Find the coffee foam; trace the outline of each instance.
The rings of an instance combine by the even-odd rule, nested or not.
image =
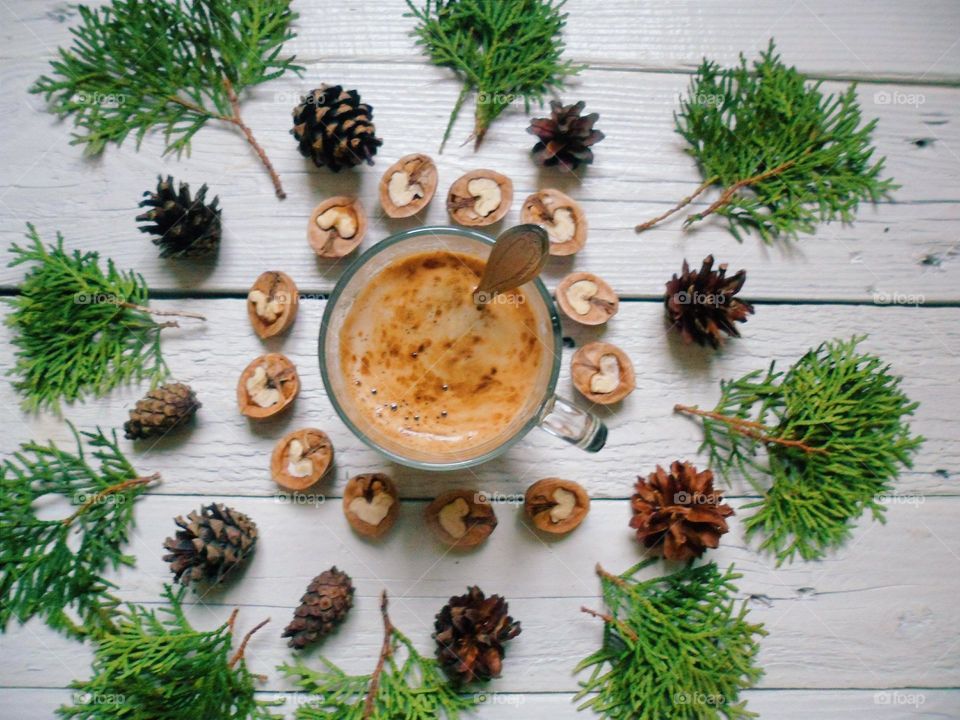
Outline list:
[[[379,272],[357,296],[340,329],[339,358],[347,399],[364,424],[359,430],[371,434],[371,429],[402,447],[429,454],[466,452],[496,438],[525,418],[543,359],[544,347],[537,335],[536,318],[524,292],[517,290],[497,297],[495,302],[478,308],[472,297],[485,263],[475,256],[445,251],[431,251],[400,258]]]

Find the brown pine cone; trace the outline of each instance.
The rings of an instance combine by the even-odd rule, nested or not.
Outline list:
[[[347,574],[340,571],[334,566],[313,579],[302,598],[300,606],[295,610],[293,619],[286,628],[282,636],[290,638],[288,645],[294,648],[301,649],[321,639],[332,632],[337,625],[342,622],[352,606],[354,589],[351,579]]]
[[[334,172],[363,163],[373,166],[373,157],[382,143],[376,136],[372,117],[373,111],[370,105],[361,102],[357,90],[346,90],[339,85],[321,87],[310,91],[293,110],[293,126],[291,133],[297,141],[300,153],[305,157],[312,159],[317,168],[325,166]]]
[[[602,140],[605,134],[592,128],[600,116],[596,113],[581,115],[586,103],[582,101],[564,107],[561,102],[555,100],[550,103],[551,117],[533,119],[527,131],[539,138],[532,151],[534,159],[538,164],[547,167],[556,166],[563,170],[572,171],[582,164],[591,164],[594,158],[591,146]]]
[[[520,623],[508,615],[508,604],[501,596],[492,594],[488,599],[478,587],[472,586],[465,595],[451,597],[449,603],[436,615],[434,639],[437,643],[436,657],[451,678],[464,684],[477,680],[488,680],[501,674],[505,643],[521,633]]]
[[[699,472],[691,463],[675,461],[671,465],[669,473],[659,466],[645,480],[638,478],[630,505],[634,514],[629,526],[636,530],[637,538],[654,554],[673,560],[683,561],[699,557],[709,548],[718,548],[720,536],[729,530],[725,518],[735,514],[730,506],[722,503],[722,494],[713,488],[713,473],[709,469]]]
[[[192,511],[185,520],[182,516],[174,519],[179,528],[175,538],[167,538],[163,547],[170,552],[162,558],[169,563],[175,581],[185,585],[201,581],[213,584],[223,581],[228,574],[243,565],[254,550],[258,535],[256,524],[246,515],[216,502],[201,508],[200,512]]]
[[[746,322],[748,315],[754,312],[752,304],[734,297],[740,292],[746,279],[746,270],[741,270],[730,277],[726,277],[727,264],[720,264],[716,272],[712,268],[715,260],[711,254],[703,262],[699,271],[691,271],[685,259],[680,276],[674,275],[666,284],[665,304],[668,315],[686,343],[696,342],[701,345],[709,344],[715,349],[722,345],[724,338],[722,333],[736,337],[740,335],[735,322]]]
[[[172,383],[153,389],[143,398],[139,400],[129,414],[131,418],[124,424],[125,438],[130,439],[141,439],[162,436],[189,421],[201,406],[195,394],[189,386],[179,383]]]

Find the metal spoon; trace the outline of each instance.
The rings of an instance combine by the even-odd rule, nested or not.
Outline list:
[[[489,256],[478,286],[474,293],[476,302],[480,305],[489,303],[498,293],[519,287],[536,277],[542,270],[549,256],[549,238],[547,232],[540,226],[533,224],[522,224],[507,229],[497,238]]]

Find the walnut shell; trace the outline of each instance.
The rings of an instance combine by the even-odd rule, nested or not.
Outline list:
[[[635,377],[633,365],[628,356],[619,348],[609,343],[601,342],[593,342],[579,348],[573,356],[571,363],[571,373],[574,385],[586,398],[593,402],[606,405],[615,403],[623,399],[635,389]],[[604,362],[603,358],[611,355],[615,357],[617,366],[616,386],[606,391],[599,390],[593,386],[595,376],[602,375],[601,366]]]
[[[331,441],[327,434],[316,428],[303,428],[287,434],[276,443],[271,458],[271,474],[275,483],[284,489],[293,492],[300,491],[310,487],[323,478],[333,463],[334,449]],[[289,452],[290,445],[295,440],[299,441],[304,449],[303,458],[311,460],[312,470],[308,475],[302,477],[291,473],[289,467],[290,463]]]
[[[561,280],[557,287],[556,298],[558,304],[565,315],[575,322],[586,325],[599,325],[605,323],[619,311],[619,299],[611,287],[599,277],[590,273],[582,272],[576,272],[568,275]],[[577,292],[582,282],[591,282],[597,287],[593,295],[585,297]],[[581,312],[584,302],[587,312]]]
[[[566,534],[577,528],[589,512],[590,498],[584,488],[575,482],[557,478],[546,478],[533,483],[526,491],[523,510],[538,529],[551,534]],[[573,495],[574,505],[565,517],[556,517],[557,508],[561,505],[556,495],[559,489]]]
[[[444,493],[431,502],[425,509],[426,523],[436,535],[439,540],[453,548],[466,549],[474,547],[485,541],[497,526],[497,520],[492,505],[479,491],[471,489],[459,489]],[[449,533],[442,523],[441,513],[445,508],[461,499],[465,505],[465,513],[459,516],[465,526],[465,533],[459,536]]]
[[[299,379],[294,365],[287,357],[278,353],[268,353],[257,358],[248,364],[240,376],[237,387],[237,400],[241,414],[254,419],[264,419],[279,413],[291,404],[299,392]],[[255,402],[247,388],[247,380],[254,376],[258,367],[263,367],[267,377],[267,382],[280,391],[280,400],[274,404],[264,407]]]
[[[583,248],[586,242],[588,228],[586,218],[580,206],[571,198],[561,191],[554,189],[544,189],[532,194],[526,198],[521,209],[520,219],[521,223],[531,223],[539,225],[547,230],[550,241],[549,251],[552,256],[563,256],[574,254]],[[569,210],[574,227],[572,237],[568,238],[558,238],[557,233],[558,229],[555,224],[557,210]]]
[[[379,185],[379,193],[380,201],[385,213],[392,218],[404,218],[415,214],[426,207],[431,201],[435,193],[438,183],[438,174],[436,166],[431,158],[423,154],[415,153],[404,156],[386,170],[381,178]],[[390,181],[397,172],[406,172],[408,176],[408,185],[419,184],[423,192],[420,197],[416,197],[408,203],[403,205],[397,205],[393,200],[390,193]]]
[[[344,491],[343,503],[343,511],[352,528],[361,535],[372,538],[379,538],[386,534],[394,525],[399,514],[400,502],[396,485],[389,476],[381,473],[369,473],[355,476],[349,480]],[[372,504],[376,496],[385,494],[391,498],[392,502],[381,520],[375,524],[368,522],[358,514],[358,503]]]
[[[512,203],[513,185],[509,178],[492,170],[484,169],[476,169],[465,174],[456,180],[451,186],[448,194],[447,203],[448,212],[452,219],[462,225],[476,227],[490,225],[502,219],[508,211]],[[478,196],[474,196],[467,187],[471,180],[484,179],[493,180],[500,189],[501,197],[499,205],[487,215],[480,215],[474,210]]]
[[[364,238],[367,228],[367,216],[358,198],[343,196],[336,196],[323,201],[317,205],[311,214],[308,223],[307,234],[309,243],[318,256],[326,258],[337,258],[345,256],[357,248]],[[318,223],[319,218],[330,209],[342,208],[344,212],[351,214],[355,223],[355,232],[348,237],[341,237],[334,226],[324,230]]]
[[[248,293],[247,309],[249,319],[254,330],[259,337],[264,339],[281,334],[292,325],[296,317],[299,304],[299,292],[293,280],[285,273],[278,271],[270,271],[260,274]],[[258,314],[256,302],[250,299],[250,295],[256,291],[262,292],[269,300],[274,300],[280,304],[280,312],[272,321]]]

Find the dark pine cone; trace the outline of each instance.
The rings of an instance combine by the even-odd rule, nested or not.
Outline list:
[[[215,196],[210,204],[205,204],[207,185],[201,186],[194,199],[191,199],[188,184],[180,182],[178,191],[174,191],[174,181],[171,175],[165,180],[159,176],[156,192],[145,191],[140,206],[152,208],[135,218],[139,222],[153,224],[140,225],[140,231],[155,234],[152,242],[160,248],[160,257],[185,258],[208,256],[217,252],[221,237],[221,210],[218,206],[219,198]]]
[[[555,100],[550,103],[551,117],[533,119],[527,131],[540,139],[532,149],[534,160],[539,164],[546,167],[557,166],[564,170],[572,171],[581,164],[591,164],[594,158],[591,146],[602,140],[605,135],[592,127],[600,116],[596,113],[581,116],[585,103],[581,101],[573,105],[565,106]]]
[[[691,271],[685,259],[680,277],[675,274],[666,284],[665,304],[668,315],[686,343],[696,342],[701,345],[709,344],[715,349],[722,345],[724,338],[722,332],[735,337],[741,336],[735,322],[746,322],[748,315],[754,312],[752,304],[736,298],[746,279],[746,270],[741,270],[730,277],[726,277],[727,264],[721,264],[716,271],[712,269],[715,258],[711,255],[705,258],[699,271]]]
[[[254,551],[258,534],[256,525],[248,516],[221,504],[211,504],[202,508],[199,513],[193,510],[185,520],[182,516],[174,520],[181,529],[176,532],[176,538],[167,538],[163,547],[170,552],[162,558],[168,562],[177,582],[187,585],[191,582],[205,581],[211,584],[219,583],[231,572],[243,564]]]
[[[373,158],[382,142],[375,134],[375,128],[372,122],[372,107],[360,102],[360,97],[356,90],[345,91],[340,85],[331,86],[323,85],[302,98],[301,104],[293,109],[294,126],[291,132],[299,144],[300,153],[305,157],[311,158],[317,167],[328,166],[333,172],[365,162],[369,165],[373,164]]]
[[[125,436],[129,439],[141,439],[158,436],[162,436],[189,421],[201,406],[195,394],[188,385],[178,383],[174,383],[161,386],[152,390],[136,404],[129,414],[130,418],[124,425]]]
[[[672,462],[669,473],[659,466],[645,480],[638,478],[630,505],[634,514],[630,526],[636,530],[637,537],[654,554],[673,560],[683,561],[699,557],[709,548],[718,548],[720,536],[729,530],[725,518],[735,513],[728,504],[722,504],[722,493],[713,489],[713,474],[709,469],[699,473],[691,463]]]
[[[520,623],[508,615],[508,603],[501,597],[495,594],[487,598],[478,587],[472,586],[465,595],[451,597],[449,603],[436,615],[434,639],[437,643],[436,655],[440,663],[452,678],[465,684],[479,679],[484,681],[500,676],[504,654],[504,644],[521,633]]]
[[[286,628],[282,636],[291,638],[288,643],[290,647],[301,649],[321,639],[332,632],[337,625],[342,622],[352,606],[354,589],[350,577],[334,566],[313,579],[302,598],[300,606],[295,610],[293,619]]]

